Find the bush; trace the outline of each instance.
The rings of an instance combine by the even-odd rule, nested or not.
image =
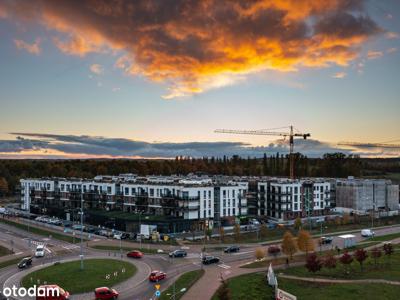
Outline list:
[[[265,256],[265,252],[263,248],[257,248],[255,251],[255,256],[257,260],[260,260],[264,258]]]
[[[311,254],[307,256],[306,265],[305,265],[309,272],[313,272],[314,273],[318,271],[322,268],[323,263],[322,262],[317,256],[315,253],[311,253]]]

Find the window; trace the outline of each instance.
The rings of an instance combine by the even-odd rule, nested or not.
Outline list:
[[[226,190],[223,190],[223,197],[226,198]]]
[[[132,195],[136,194],[136,188],[131,188],[131,193]]]
[[[223,207],[226,207],[226,200],[223,200]]]
[[[298,204],[296,203],[294,203],[294,210],[297,211],[298,209]]]
[[[61,191],[64,191],[65,185],[63,184],[61,184]]]
[[[228,215],[232,215],[229,213],[231,212],[230,208],[228,208]]]
[[[211,218],[211,210],[208,210],[208,214]]]
[[[211,200],[209,200],[208,203],[208,207],[211,208]]]
[[[211,191],[209,189],[208,194],[208,198],[211,198]]]
[[[127,195],[129,195],[129,188],[126,187],[125,190],[124,194]]]
[[[227,215],[226,214],[226,209],[224,207],[223,212],[223,216]]]
[[[154,196],[154,189],[152,188],[150,188],[149,192],[150,196]]]
[[[70,191],[70,185],[66,185],[66,190],[69,191]]]
[[[298,195],[294,195],[294,201],[297,202],[298,200]]]
[[[203,198],[206,198],[206,191],[203,191]]]
[[[294,187],[294,193],[297,194],[298,192],[298,187]]]
[[[204,210],[203,212],[203,216],[205,219],[207,215],[206,214],[206,210]]]
[[[233,200],[232,203],[233,201],[232,205],[235,207],[236,206],[236,202],[234,198]]]
[[[203,204],[204,202],[204,206],[202,207],[206,208],[207,204],[206,200],[204,200]]]
[[[235,214],[235,208],[233,208],[232,213],[234,216]]]
[[[235,190],[232,190],[232,197],[235,197]]]
[[[107,193],[110,194],[111,194],[111,187],[107,187]]]

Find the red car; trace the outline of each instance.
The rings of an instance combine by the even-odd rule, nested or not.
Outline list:
[[[149,280],[152,282],[157,282],[161,280],[166,278],[166,273],[165,273],[161,271],[152,271],[149,277]]]
[[[96,288],[94,292],[95,294],[95,299],[98,300],[114,300],[118,298],[119,294],[115,289],[113,289],[106,287],[98,287],[100,288]]]
[[[131,251],[127,253],[127,257],[136,258],[141,258],[143,257],[143,253],[141,251],[137,250],[132,250],[134,251]]]
[[[68,300],[70,295],[69,293],[61,288],[57,285],[43,285],[38,287],[37,296],[36,295],[36,300]]]

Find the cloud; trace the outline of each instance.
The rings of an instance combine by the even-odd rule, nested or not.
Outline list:
[[[217,157],[237,155],[244,157],[262,157],[264,153],[271,155],[276,153],[287,154],[289,149],[287,140],[278,140],[263,146],[252,146],[248,144],[239,142],[190,142],[182,143],[162,142],[152,143],[121,138],[111,138],[92,136],[61,135],[37,133],[11,133],[17,136],[17,140],[0,140],[0,157],[15,158],[22,157],[27,155],[44,158],[48,157],[57,158],[96,158],[100,157],[119,158],[123,157],[128,158],[173,158],[180,155],[194,157],[213,156]],[[331,152],[343,152],[348,154],[352,153],[366,156],[371,155],[399,155],[399,152],[393,149],[387,151],[383,149],[352,149],[341,148],[335,145],[311,139],[305,140],[299,139],[295,141],[295,151],[305,154],[310,157],[321,157],[323,154]]]
[[[375,59],[379,58],[383,56],[383,52],[379,51],[368,51],[367,56],[368,59]]]
[[[341,79],[347,76],[348,75],[344,72],[339,72],[335,73],[332,77],[337,79]]]
[[[363,0],[337,0],[327,1],[293,0],[280,1],[266,0],[251,1],[243,0],[234,1],[224,0],[193,1],[181,0],[169,1],[139,0],[135,1],[121,0],[112,1],[100,0],[73,1],[63,0],[56,1],[48,0],[24,1],[1,1],[0,9],[11,20],[15,19],[42,25],[52,34],[55,45],[64,53],[83,57],[92,53],[106,53],[113,56],[118,54],[116,65],[129,75],[143,77],[167,86],[166,98],[182,97],[240,82],[250,74],[268,70],[283,72],[295,72],[305,67],[312,68],[329,67],[333,65],[346,66],[358,57],[364,43],[373,36],[384,31],[366,14]]]
[[[397,48],[393,47],[390,48],[385,51],[388,53],[393,53],[397,52]]]
[[[28,52],[32,54],[39,55],[41,52],[40,43],[40,39],[36,39],[32,44],[30,44],[22,40],[18,39],[14,39],[14,42],[17,48],[20,49],[26,50]]]
[[[386,32],[385,35],[386,38],[389,39],[397,39],[399,38],[399,34],[395,32]]]
[[[119,87],[113,87],[112,90],[112,92],[117,92],[121,90],[121,88]]]
[[[91,72],[95,74],[100,75],[104,73],[104,68],[99,64],[93,64],[89,67]]]

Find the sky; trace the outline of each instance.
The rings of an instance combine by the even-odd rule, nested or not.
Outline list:
[[[0,158],[86,158],[93,157],[168,158],[177,156],[219,156],[226,155],[259,156],[288,151],[287,141],[278,136],[234,135],[215,133],[218,128],[250,130],[269,129],[285,133],[290,124],[299,132],[312,134],[310,140],[295,139],[295,151],[314,157],[337,151],[369,157],[394,157],[400,155],[400,149],[338,146],[340,140],[366,143],[385,142],[400,143],[400,85],[400,2],[395,0],[343,0],[321,1],[317,0],[199,1],[167,0],[134,1],[0,0]]]

